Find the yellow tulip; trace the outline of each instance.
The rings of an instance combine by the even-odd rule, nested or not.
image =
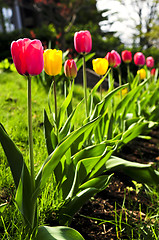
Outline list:
[[[106,58],[95,58],[97,59],[93,59],[92,63],[93,67],[93,69],[96,73],[100,75],[103,75],[107,72],[108,68],[108,64],[109,66],[108,61]]]
[[[138,70],[137,73],[140,77],[140,79],[145,79],[146,77],[146,73],[145,69],[141,68],[143,69]]]
[[[45,50],[43,55],[44,57],[44,70],[47,74],[51,76],[55,76],[59,74],[61,72],[62,66],[62,51],[60,50],[52,49],[49,49]]]

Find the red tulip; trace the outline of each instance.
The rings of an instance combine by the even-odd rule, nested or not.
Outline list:
[[[92,47],[92,40],[90,32],[87,30],[85,31],[80,31],[75,33],[74,38],[74,44],[75,50],[79,53],[89,53],[91,51]]]
[[[105,57],[108,61],[109,62],[109,66],[112,67],[116,68],[117,67],[121,64],[121,59],[119,54],[114,50],[113,49],[110,53],[109,51]]]
[[[31,40],[27,38],[23,38],[25,39],[20,39],[11,43],[11,52],[14,64],[19,74],[24,75],[37,75],[41,73],[43,69],[44,64],[43,55],[43,48],[42,44],[40,40]]]
[[[145,63],[145,57],[143,53],[139,52],[138,52],[136,53],[135,53],[134,57],[134,61],[135,65],[139,66],[143,66]]]
[[[122,60],[126,63],[130,63],[132,60],[132,53],[130,51],[126,50],[124,50],[123,52],[122,50],[121,57],[122,55]]]
[[[64,72],[66,76],[67,77],[71,79],[74,79],[77,75],[77,67],[75,61],[72,59],[68,59],[70,60],[66,60],[64,66]]]
[[[154,67],[151,71],[151,76],[155,76],[156,69]]]
[[[154,60],[152,56],[150,56],[146,58],[146,63],[147,67],[152,68],[154,65]]]

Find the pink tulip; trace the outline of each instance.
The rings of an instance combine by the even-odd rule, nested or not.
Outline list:
[[[43,54],[43,48],[42,44],[40,40],[31,40],[27,38],[23,38],[25,39],[20,39],[11,43],[11,52],[14,64],[19,74],[24,75],[37,75],[41,73],[43,69],[44,65]]]
[[[152,68],[154,65],[154,60],[152,56],[150,56],[146,58],[146,64],[148,68]]]
[[[85,54],[83,53],[89,53],[91,51],[92,47],[92,40],[90,32],[87,30],[85,31],[80,31],[75,33],[74,38],[74,45],[75,49],[77,52],[83,54],[81,53]]]
[[[65,61],[64,68],[64,72],[67,78],[74,79],[77,75],[77,67],[75,61],[73,59],[69,59]]]
[[[114,68],[119,67],[121,63],[121,58],[119,54],[119,53],[114,50],[112,50],[111,53],[114,54],[115,58],[115,63]]]
[[[145,57],[143,53],[139,52],[138,52],[136,53],[135,53],[134,57],[134,61],[135,65],[139,66],[143,66],[145,63]]]
[[[114,54],[113,54],[110,52],[108,52],[105,57],[108,61],[110,67],[114,67],[114,66],[116,62],[116,60]]]
[[[156,69],[154,68],[152,68],[151,72],[151,76],[155,76]]]
[[[109,51],[105,57],[108,61],[109,62],[109,66],[112,67],[116,68],[117,67],[121,64],[121,59],[119,54],[114,50],[113,49],[110,53]]]
[[[124,52],[123,50],[121,54],[123,62],[128,63],[130,63],[132,60],[132,53],[130,51],[126,50],[124,50]]]

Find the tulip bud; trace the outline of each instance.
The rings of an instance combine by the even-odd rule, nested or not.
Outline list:
[[[145,69],[141,68],[143,69],[138,70],[137,73],[139,75],[141,80],[146,78],[146,73]]]
[[[93,59],[92,63],[93,67],[93,69],[96,73],[100,75],[103,75],[107,72],[108,68],[108,64],[109,66],[108,61],[106,58],[95,58],[97,59]]]
[[[92,40],[90,32],[87,30],[85,31],[80,31],[75,33],[74,38],[74,46],[76,51],[81,54],[89,53],[91,51],[92,47]]]
[[[121,54],[123,62],[128,63],[130,63],[132,60],[132,53],[130,51],[126,50],[124,50],[124,52],[123,50]]]
[[[40,40],[31,40],[27,38],[23,38],[25,39],[20,39],[11,43],[11,53],[13,60],[15,66],[19,74],[28,76],[29,75],[39,75],[42,71],[44,66],[43,55],[43,48],[42,44]]]
[[[154,60],[152,56],[150,56],[146,58],[146,64],[148,68],[152,68],[154,65]]]
[[[52,49],[49,49],[45,50],[43,55],[44,57],[44,70],[47,74],[51,76],[55,76],[59,74],[61,72],[62,66],[62,51],[60,50]]]
[[[154,67],[151,71],[151,76],[155,76],[156,69]]]
[[[145,57],[143,53],[139,52],[138,52],[136,53],[135,53],[134,57],[134,61],[135,65],[139,66],[143,66],[145,63]]]
[[[75,61],[73,59],[69,59],[65,61],[64,68],[64,72],[66,77],[72,79],[74,79],[77,75],[77,67]]]

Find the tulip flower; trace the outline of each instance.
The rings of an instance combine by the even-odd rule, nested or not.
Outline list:
[[[109,64],[107,59],[105,58],[95,58],[97,59],[93,59],[92,63],[93,67],[93,69],[97,74],[101,76],[106,74],[107,70],[108,70],[108,66]],[[102,98],[102,83],[100,86],[100,90],[101,100]]]
[[[135,53],[134,57],[134,61],[135,65],[139,66],[140,67],[144,65],[145,63],[145,57],[143,53],[139,52]]]
[[[113,53],[112,52],[108,52],[105,57],[108,61],[110,67],[114,67],[116,63],[116,59]]]
[[[64,68],[64,72],[66,77],[70,79],[74,79],[77,75],[77,67],[75,61],[73,59],[69,59],[65,61]]]
[[[85,54],[86,54],[90,52],[92,48],[92,40],[90,32],[87,30],[85,31],[80,31],[75,33],[74,36],[74,45],[75,49],[78,53],[83,54],[83,83],[84,93],[85,103],[86,113],[86,117],[88,117],[88,113],[87,96],[87,78],[86,71]]]
[[[47,74],[51,76],[55,76],[59,74],[61,72],[62,66],[62,51],[60,50],[52,49],[49,49],[45,50],[43,55],[44,57],[44,70]]]
[[[140,79],[141,80],[146,78],[146,73],[145,69],[141,68],[143,69],[138,70],[137,73],[139,75]]]
[[[16,68],[19,74],[28,76],[29,75],[38,75],[42,72],[44,64],[43,57],[43,48],[42,44],[40,40],[31,40],[27,38],[23,38],[25,39],[20,39],[11,43],[11,54]]]
[[[117,67],[121,64],[121,59],[119,54],[114,50],[113,49],[110,53],[109,51],[105,57],[108,61],[109,62],[109,66],[112,67],[116,68]]]
[[[151,76],[155,76],[156,69],[154,68],[152,68],[151,71]]]
[[[105,58],[95,58],[97,59],[93,59],[92,63],[93,65],[93,69],[97,74],[102,75],[103,75],[107,72],[109,63],[107,62],[109,61]]]
[[[124,50],[124,52],[123,50],[121,54],[123,62],[127,64],[127,79],[129,83],[130,81],[130,68],[129,64],[132,60],[132,53],[130,51],[126,50]]]
[[[150,56],[146,58],[146,64],[148,68],[152,68],[154,65],[154,60],[152,56]]]
[[[121,62],[121,58],[119,54],[119,53],[114,50],[111,51],[111,52],[115,57],[115,65],[112,67],[116,68],[120,66]]]
[[[80,31],[75,33],[74,36],[74,46],[76,51],[81,54],[85,54],[90,52],[92,48],[92,40],[90,32],[87,30],[85,31]]]
[[[130,51],[126,50],[124,50],[124,52],[123,50],[121,54],[123,62],[128,63],[130,63],[132,60],[132,53]]]
[[[48,75],[53,76],[53,82],[52,80],[53,86],[54,99],[55,115],[55,121],[57,133],[57,141],[58,139],[58,121],[57,104],[56,89],[55,76],[59,74],[61,72],[62,66],[62,52],[61,50],[51,49],[47,49],[46,51],[45,49],[43,56],[44,54],[44,70]],[[51,84],[51,86],[50,89],[52,86]]]

